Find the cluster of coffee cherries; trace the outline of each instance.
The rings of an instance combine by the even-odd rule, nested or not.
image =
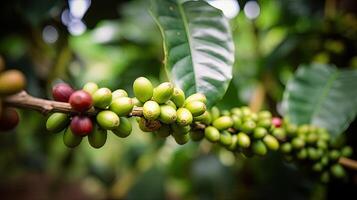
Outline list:
[[[19,121],[19,116],[17,112],[14,108],[8,107],[3,106],[3,103],[1,98],[17,93],[24,89],[26,85],[26,80],[24,76],[20,71],[16,70],[4,70],[4,63],[2,58],[0,56],[0,131],[7,131],[12,129],[16,127]]]
[[[299,164],[309,172],[318,176],[322,182],[328,182],[331,176],[335,178],[344,178],[346,175],[344,168],[337,162],[341,156],[346,157],[350,157],[353,152],[351,147],[343,145],[335,140],[330,139],[330,134],[325,129],[316,127],[311,125],[304,125],[298,126],[285,122],[277,136],[281,141],[281,146],[280,150],[288,161],[293,161]]]
[[[63,140],[65,145],[72,148],[78,146],[81,142],[83,137],[88,136],[88,140],[91,146],[95,148],[100,148],[106,143],[107,135],[108,130],[109,130],[118,136],[123,138],[128,136],[131,132],[132,128],[130,121],[126,117],[132,110],[134,106],[133,100],[128,97],[127,93],[123,90],[119,89],[113,92],[107,88],[99,88],[97,84],[89,82],[80,90],[75,91],[71,86],[65,83],[60,83],[54,86],[52,90],[52,93],[54,100],[62,102],[68,102],[73,110],[77,112],[73,114],[61,113],[52,113],[47,120],[46,127],[51,132],[60,132],[64,131]],[[92,116],[89,111],[95,112]]]

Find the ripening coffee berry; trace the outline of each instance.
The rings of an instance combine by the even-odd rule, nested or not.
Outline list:
[[[110,110],[111,110],[117,114],[118,116],[123,117],[121,116],[126,116],[130,113],[131,113],[134,106],[132,99],[128,97],[120,97],[118,98],[113,100],[111,105],[110,106]]]
[[[47,130],[51,132],[57,133],[63,130],[67,127],[68,127],[70,121],[70,117],[67,114],[63,113],[52,113],[47,120],[46,125]]]
[[[14,108],[4,107],[0,116],[0,131],[8,131],[16,127],[19,122],[19,116],[17,112]]]
[[[165,83],[162,83],[158,86],[154,88],[153,93],[152,99],[157,102],[157,103],[162,104],[168,101],[172,97],[174,89],[172,84],[168,82],[163,82]]]
[[[145,102],[151,99],[153,94],[153,87],[151,81],[144,77],[140,77],[136,79],[133,84],[133,91],[136,98],[141,102]]]
[[[265,137],[268,133],[268,132],[265,128],[259,127],[258,127],[254,129],[253,136],[255,139],[260,139]]]
[[[88,135],[88,140],[90,145],[94,148],[101,148],[106,143],[107,137],[107,130],[104,129],[98,126],[96,126],[94,131]]]
[[[118,98],[121,97],[128,97],[128,93],[124,90],[122,89],[118,89],[112,92],[112,98],[113,100]]]
[[[189,125],[185,126],[181,126],[175,123],[173,123],[172,125],[171,123],[171,128],[174,134],[175,133],[176,135],[180,134],[183,135],[188,133],[191,129],[191,127]]]
[[[169,125],[164,124],[156,131],[156,135],[161,138],[165,138],[169,136],[170,134],[171,136],[171,130]]]
[[[353,150],[350,146],[346,146],[342,148],[341,151],[341,156],[348,157],[352,156],[353,152]]]
[[[220,117],[220,110],[216,107],[215,106],[211,108],[211,113],[210,111],[212,118],[213,121]]]
[[[252,150],[254,154],[261,156],[262,156],[266,155],[267,151],[267,147],[266,146],[262,141],[258,140],[258,141],[253,142],[252,146]]]
[[[73,133],[79,136],[83,136],[87,135],[93,131],[93,124],[89,117],[83,116],[74,116],[70,124],[70,128]]]
[[[207,103],[207,100],[205,95],[201,93],[197,93],[193,94],[186,98],[185,103],[191,102],[194,101],[200,101],[205,104]]]
[[[279,128],[282,126],[282,119],[278,117],[273,117],[272,119],[272,123],[274,127]]]
[[[190,136],[189,138],[189,134],[182,135],[180,134],[175,134],[175,131],[173,134],[173,137],[177,144],[182,145],[186,144],[189,140]]]
[[[119,137],[124,138],[128,137],[131,134],[132,128],[131,122],[125,117],[120,117],[120,122],[119,126],[112,130],[113,133]]]
[[[110,89],[106,88],[100,88],[94,93],[92,97],[93,99],[93,105],[98,108],[104,109],[108,107],[111,104],[112,100],[112,94]]]
[[[92,95],[98,90],[98,85],[96,83],[92,82],[90,82],[86,83],[83,87],[83,90],[87,92]]]
[[[220,134],[217,128],[216,128],[212,126],[207,126],[209,127],[206,127],[204,132],[205,136],[206,139],[212,142],[218,142],[220,139]]]
[[[246,121],[242,124],[241,129],[243,132],[250,133],[256,128],[256,123],[252,120],[248,120]]]
[[[176,121],[178,125],[183,126],[185,126],[191,124],[193,120],[193,117],[191,113],[188,109],[184,108],[179,108],[177,111],[177,117]]]
[[[160,113],[159,120],[164,123],[169,124],[173,123],[175,122],[177,118],[177,114],[175,109],[170,106],[166,105],[162,105],[161,107],[160,105]]]
[[[73,93],[72,94],[69,99],[69,102],[71,106],[74,110],[79,112],[83,112],[90,109],[92,106],[93,102],[92,98],[90,94],[82,90],[78,90],[80,91],[76,91]]]
[[[280,149],[282,153],[283,152],[285,154],[289,154],[292,150],[292,145],[289,143],[286,143],[282,144]]]
[[[120,121],[119,116],[115,113],[109,110],[106,110],[99,112],[96,117],[97,122],[100,126],[101,127],[108,130],[112,130],[116,128],[120,125]]]
[[[176,104],[172,101],[171,100],[167,100],[169,101],[165,102],[165,104],[170,106],[176,110],[177,108]]]
[[[153,101],[150,100],[150,101],[145,102],[143,106],[143,114],[145,118],[149,120],[153,120],[157,119],[160,115],[160,106],[157,102]]]
[[[263,141],[267,148],[271,150],[275,151],[279,149],[279,143],[277,139],[271,135],[266,135],[263,139]]]
[[[295,137],[297,138],[292,139],[291,143],[293,148],[296,149],[302,149],[305,145],[305,141],[299,137]]]
[[[330,170],[332,175],[337,178],[342,178],[346,176],[346,173],[344,168],[339,164],[335,164],[331,166]]]
[[[175,87],[171,99],[175,104],[178,107],[182,107],[184,105],[185,99],[185,95],[183,91],[179,88]]]
[[[187,108],[192,114],[194,118],[195,117],[202,115],[206,110],[206,106],[203,102],[199,101],[191,101],[193,102],[189,102],[183,107]]]
[[[204,137],[204,131],[200,130],[192,130],[194,131],[190,131],[190,136],[191,140],[197,142],[197,141],[201,141]]]
[[[224,147],[229,147],[232,143],[232,135],[227,131],[222,131],[220,135],[220,141],[219,141],[221,145],[226,146]]]
[[[81,143],[82,139],[82,136],[80,136],[76,134],[75,134],[70,130],[72,129],[68,127],[66,131],[64,132],[63,137],[63,141],[66,146],[70,148],[73,148],[77,146]]]
[[[212,123],[212,117],[209,111],[205,111],[203,114],[193,118],[194,121],[200,122],[204,124],[208,125]]]
[[[20,71],[16,70],[6,70],[8,71],[1,72],[0,75],[0,96],[4,95],[8,95],[16,93],[21,91],[26,85],[26,80],[24,76]]]
[[[65,83],[58,83],[60,84],[56,84],[52,89],[52,95],[55,101],[66,102],[68,102],[70,97],[74,92],[73,88],[69,85]]]
[[[237,134],[237,142],[239,146],[239,147],[244,148],[248,148],[250,146],[251,142],[250,138],[249,137],[246,133],[241,132]]]
[[[231,117],[227,116],[223,116],[213,121],[213,126],[217,128],[219,130],[224,130],[229,128],[233,126],[233,121]]]

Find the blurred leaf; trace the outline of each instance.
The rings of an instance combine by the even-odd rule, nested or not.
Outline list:
[[[314,64],[311,66],[301,66],[297,71],[293,79],[289,81],[284,96],[283,104],[285,117],[288,117],[289,121],[296,124],[311,124],[326,128],[334,136],[335,136],[343,132],[353,120],[357,113],[357,71],[355,70],[345,71],[339,70],[333,66],[318,64]]]
[[[184,90],[187,96],[188,95],[198,92],[205,94],[208,100],[208,106],[212,105],[222,98],[226,91],[229,83],[232,77],[232,67],[234,59],[234,47],[228,21],[218,9],[212,7],[204,1],[187,1],[180,3],[175,0],[153,0],[151,10],[162,32],[164,42],[165,60],[166,69],[170,71],[174,83]]]

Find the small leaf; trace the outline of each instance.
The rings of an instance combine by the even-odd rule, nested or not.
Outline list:
[[[297,124],[311,124],[325,128],[334,136],[336,136],[346,130],[351,122],[355,119],[357,112],[357,70],[339,70],[333,66],[318,64],[314,64],[311,66],[301,66],[297,71],[294,77],[288,84],[284,94],[283,106],[285,115],[289,120],[291,122]]]
[[[205,94],[208,100],[208,106],[211,106],[223,97],[232,78],[232,67],[234,60],[234,47],[228,21],[223,15],[221,11],[211,6],[204,1],[191,1],[163,0],[152,0],[151,12],[160,28],[163,37],[165,57],[165,68],[169,72],[174,83],[184,91],[187,96],[197,92]]]

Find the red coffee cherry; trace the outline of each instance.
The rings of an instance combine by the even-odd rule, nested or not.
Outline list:
[[[70,96],[69,100],[69,104],[70,103],[73,109],[79,112],[83,112],[91,108],[93,103],[93,102],[92,98],[90,94],[82,90],[78,90],[80,91],[76,91]]]
[[[282,119],[278,117],[273,117],[272,119],[272,123],[274,126],[274,127],[278,128],[282,126]]]
[[[70,97],[73,93],[74,92],[73,88],[69,85],[65,83],[58,83],[60,84],[56,84],[52,89],[52,94],[55,101],[66,102],[68,102]]]
[[[77,135],[82,136],[88,135],[88,134],[92,132],[93,128],[93,124],[90,118],[86,116],[74,116],[72,119],[70,126],[72,132]]]
[[[19,121],[19,116],[17,112],[14,108],[4,108],[0,116],[0,131],[8,131],[16,127]]]

